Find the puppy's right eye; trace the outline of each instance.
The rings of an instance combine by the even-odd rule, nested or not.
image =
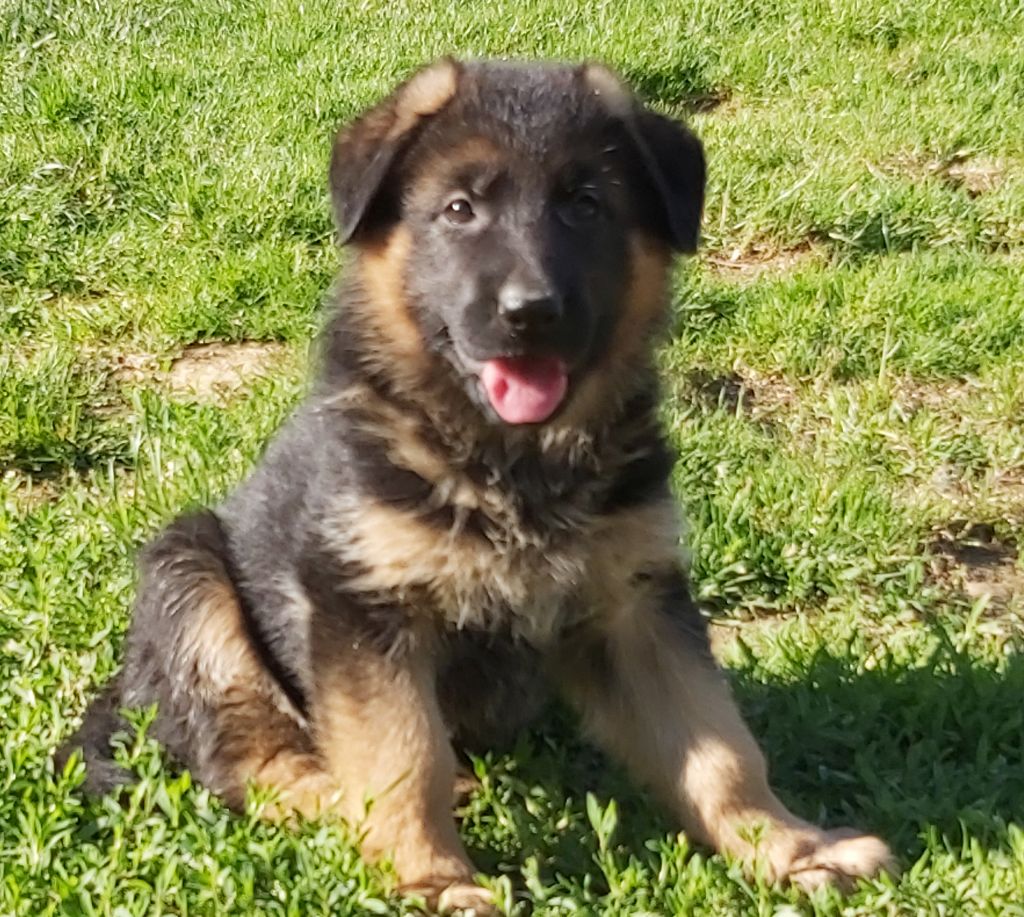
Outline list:
[[[459,198],[450,202],[444,210],[444,216],[451,223],[458,225],[463,225],[472,221],[475,217],[474,211],[469,201],[463,198]]]

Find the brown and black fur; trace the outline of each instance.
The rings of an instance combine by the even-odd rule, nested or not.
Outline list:
[[[456,743],[494,742],[526,721],[553,690],[575,705],[588,732],[652,788],[694,837],[801,885],[872,874],[888,863],[881,841],[849,831],[826,832],[789,814],[768,787],[763,759],[711,658],[680,555],[678,513],[667,484],[674,459],[659,428],[652,349],[664,324],[671,257],[696,246],[705,183],[701,145],[687,129],[642,107],[603,67],[443,62],[421,71],[339,135],[329,175],[340,238],[355,252],[324,336],[322,368],[311,393],[269,448],[259,468],[222,506],[174,521],[142,554],[140,590],[122,674],[92,709],[68,748],[83,747],[92,788],[105,789],[122,777],[109,761],[108,737],[118,723],[117,708],[159,703],[154,735],[202,782],[239,807],[251,782],[278,791],[278,813],[335,814],[362,826],[366,854],[390,856],[405,887],[424,892],[437,907],[488,908],[451,819]],[[545,423],[508,425],[495,416],[476,379],[481,360],[553,352],[569,367],[569,395]],[[452,217],[452,197],[472,205],[471,224]],[[510,326],[506,303],[533,310]]]

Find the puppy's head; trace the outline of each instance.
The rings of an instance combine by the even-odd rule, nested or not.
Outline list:
[[[704,161],[700,144],[686,128],[641,106],[610,71],[596,65],[562,66],[443,60],[415,75],[386,100],[340,133],[331,164],[331,189],[340,238],[395,277],[377,280],[368,305],[384,297],[402,312],[379,324],[384,333],[415,335],[425,354],[455,372],[461,387],[489,421],[506,424],[541,424],[586,403],[597,410],[601,385],[649,348],[649,330],[660,322],[671,252],[695,250],[703,201]]]

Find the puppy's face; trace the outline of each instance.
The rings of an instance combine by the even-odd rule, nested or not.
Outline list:
[[[632,219],[627,165],[617,153],[624,143],[607,119],[559,118],[531,136],[518,119],[508,123],[508,137],[480,105],[456,102],[439,116],[410,151],[410,177],[404,187],[403,221],[412,239],[406,289],[428,340],[456,369],[481,407],[507,423],[541,423],[558,411],[578,379],[591,368],[607,343],[629,278],[628,248]],[[484,97],[492,103],[501,98],[492,91]]]
[[[468,394],[492,422],[541,425],[564,409],[585,377],[598,370],[616,340],[616,329],[629,318],[638,246],[689,249],[695,244],[703,187],[703,162],[697,142],[680,127],[642,110],[606,71],[594,68],[442,63],[416,77],[392,98],[393,120],[408,124],[397,140],[381,139],[377,153],[395,145],[379,182],[351,227],[357,244],[400,229],[408,238],[403,288],[426,347],[455,370]],[[344,133],[336,151],[332,177],[345,167]],[[335,181],[335,204],[344,233],[346,210]],[[401,112],[403,98],[413,96],[416,116]],[[667,178],[658,162],[658,153],[669,158]]]

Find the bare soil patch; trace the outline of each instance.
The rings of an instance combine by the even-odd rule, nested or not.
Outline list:
[[[1018,514],[1024,521],[1024,468],[1000,468],[988,469],[984,475],[967,476],[961,468],[946,463],[936,468],[930,479],[923,485],[937,496],[947,501],[965,504],[984,502],[999,508],[1009,514]]]
[[[972,524],[962,520],[954,520],[941,529],[927,549],[931,577],[936,582],[954,589],[971,599],[979,599],[986,596],[996,605],[1004,605],[1016,597],[1024,597],[1024,571],[1018,566],[1016,548],[999,540],[992,525],[981,523]]]
[[[219,342],[193,345],[172,361],[165,383],[173,394],[193,397],[200,401],[215,400],[231,394],[260,378],[269,376],[285,351],[284,344],[251,341],[234,343]]]
[[[119,354],[114,359],[115,366],[112,376],[115,381],[133,383],[155,382],[176,397],[200,402],[217,401],[230,396],[259,379],[270,376],[287,350],[285,345],[275,342],[244,341],[240,342],[215,342],[190,345],[167,363],[167,358],[153,353],[142,352]]]
[[[739,650],[739,641],[743,640],[747,644],[756,643],[765,638],[771,639],[791,622],[793,613],[776,613],[758,616],[732,617],[712,617],[708,624],[708,638],[713,656],[722,664],[728,665]]]
[[[974,378],[952,379],[944,379],[940,381],[925,381],[907,376],[892,380],[893,399],[904,413],[912,414],[922,409],[926,409],[940,414],[959,413],[958,406],[969,399],[976,396],[984,390],[983,383]]]
[[[130,352],[110,355],[104,353],[103,357],[113,366],[110,377],[114,382],[123,383],[140,383],[159,377],[161,369],[161,358],[158,354],[146,352]]]
[[[1005,164],[997,160],[979,158],[952,164],[945,172],[945,176],[953,183],[961,187],[971,196],[975,196],[995,190],[1002,184],[1006,177],[1007,169]]]
[[[915,179],[936,178],[953,187],[961,189],[970,196],[974,197],[997,190],[1004,182],[1014,166],[1007,160],[974,155],[967,151],[958,151],[947,158],[927,158],[911,154],[896,157],[883,165],[883,171],[907,175]]]
[[[732,413],[741,413],[755,420],[769,420],[774,415],[793,409],[799,402],[799,389],[795,383],[777,374],[761,373],[749,367],[742,367],[725,374],[714,374],[698,368],[687,374],[686,383],[689,394],[709,409],[724,409]]]
[[[30,510],[54,501],[60,496],[62,484],[51,477],[35,475],[16,469],[8,469],[3,474],[3,481],[7,488],[6,500],[0,503],[0,508],[13,514],[19,509]]]
[[[809,241],[796,246],[781,247],[765,242],[754,243],[744,248],[737,247],[727,251],[713,250],[705,252],[701,260],[716,274],[727,279],[743,282],[751,282],[763,277],[787,273],[823,257],[823,251]]]
[[[725,89],[716,89],[711,91],[687,96],[682,100],[682,104],[690,114],[703,114],[717,111],[733,99],[731,92]]]

